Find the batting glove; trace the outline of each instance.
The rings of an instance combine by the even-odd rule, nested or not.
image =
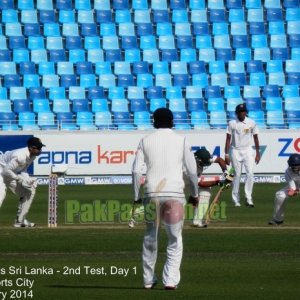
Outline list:
[[[194,197],[190,195],[188,201],[188,203],[193,205],[195,208],[197,206],[199,202],[199,198],[198,197]]]

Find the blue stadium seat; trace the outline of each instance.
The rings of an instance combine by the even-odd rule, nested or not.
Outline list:
[[[142,74],[149,73],[149,64],[148,62],[138,61],[139,62],[134,62],[133,65],[133,71],[132,69],[133,74],[137,75],[138,74]]]
[[[249,47],[249,45],[248,36],[246,35],[233,35],[232,38],[232,48],[236,49],[237,48],[244,48]]]
[[[179,49],[188,49],[193,48],[193,37],[191,36],[187,36],[181,35],[183,36],[177,36],[176,43],[176,47]]]
[[[67,97],[71,100],[78,99],[84,99],[86,98],[85,89],[84,87],[76,86],[70,86],[69,89],[69,97]]]
[[[224,61],[216,60],[218,61],[212,61],[208,63],[209,71],[210,74],[214,74],[223,73],[225,72],[225,65]]]
[[[228,25],[228,23],[226,22],[214,22],[216,23],[212,23],[212,35],[220,35],[229,34]],[[242,34],[240,33],[235,33],[238,34]]]
[[[249,78],[249,84],[255,86],[265,86],[266,84],[266,76],[264,72],[259,72],[261,73],[250,73]]]
[[[60,84],[61,87],[68,88],[71,86],[77,86],[77,79],[75,74],[71,75],[73,74],[64,74],[60,76],[61,81]]]
[[[226,112],[221,110],[222,111],[211,111],[210,114],[210,118],[209,123],[212,129],[226,129],[227,125],[227,119]]]
[[[22,112],[30,112],[31,110],[30,105],[30,101],[27,99],[17,99],[13,101],[13,111],[17,114],[18,114]]]
[[[233,73],[229,74],[229,81],[230,85],[235,86],[243,86],[247,84],[247,80],[246,75],[245,73]]]
[[[205,65],[204,61],[193,61],[189,63],[189,72],[191,75],[196,74],[206,73]]]
[[[181,98],[183,97],[182,93],[182,89],[180,87],[176,86],[171,86],[167,87],[165,91],[166,93],[166,98],[168,99]]]
[[[211,61],[217,60],[216,59],[215,50],[213,49],[200,49],[199,52],[199,60],[203,61],[207,63]]]
[[[156,9],[158,10],[153,10],[153,22],[156,23],[162,23],[166,22],[168,23],[170,22],[169,11],[166,9]]]
[[[138,36],[142,37],[143,36],[149,36],[153,35],[153,28],[152,23],[139,23],[135,26],[137,26],[137,30],[136,31]]]
[[[96,76],[93,74],[83,74],[79,76],[79,78],[80,86],[86,88],[96,86]]]
[[[95,124],[98,128],[99,129],[110,129],[114,128],[113,124],[112,123],[112,117],[111,112],[107,111],[102,111],[104,112],[96,112],[95,115]]]
[[[50,112],[50,105],[49,100],[45,99],[34,99],[33,102],[33,112],[37,113],[42,112]]]
[[[187,68],[187,64],[186,62],[176,61],[172,61],[171,64],[171,74],[188,74]]]
[[[147,97],[148,99],[159,98],[164,98],[163,95],[163,91],[162,87],[156,86],[151,87],[147,88]]]
[[[263,34],[255,34],[251,36],[251,46],[253,49],[256,48],[266,48],[268,46],[267,35]]]
[[[60,37],[61,36],[60,32],[60,28],[58,23],[45,23],[44,26],[44,32],[43,32],[45,37],[52,36]]]
[[[55,74],[55,66],[54,62],[50,62],[46,61],[44,62],[40,62],[38,65],[38,74],[43,75],[51,74]]]
[[[165,98],[151,98],[150,101],[150,105],[149,103],[150,109],[149,107],[150,112],[154,112],[157,109],[162,107],[166,108],[167,107],[167,103]]]
[[[291,34],[289,35],[288,36],[289,42],[289,46],[293,48],[300,48],[300,34]]]
[[[62,36],[79,36],[79,31],[78,24],[76,23],[63,23],[62,26]]]
[[[133,112],[143,111],[147,111],[147,107],[146,100],[144,99],[132,99],[130,102],[130,111]]]
[[[271,85],[275,85],[284,86],[285,84],[285,74],[282,72],[276,72],[272,73],[269,73],[268,78],[268,84]]]
[[[173,112],[174,120],[174,128],[177,130],[190,130],[191,128],[191,124],[190,126],[189,120],[188,113],[185,111],[181,112]]]
[[[230,112],[235,112],[235,110],[236,106],[243,103],[243,99],[240,97],[236,97],[238,98],[227,98],[227,111]]]
[[[12,112],[11,105],[11,101],[9,100],[1,100],[0,103],[0,113],[5,112]]]
[[[133,0],[132,3],[132,9],[135,10],[147,10],[149,8],[148,5],[148,1],[146,0]]]
[[[26,88],[24,87],[18,86],[14,86],[16,87],[11,87],[9,91],[10,93],[9,92],[9,97],[11,100],[20,99],[27,99],[27,95]]]
[[[91,62],[77,62],[76,65],[76,72],[78,75],[87,74],[94,74],[93,67],[93,66]]]
[[[35,87],[39,87],[40,85],[40,80],[39,75],[35,74],[27,74],[23,75],[23,86],[26,88]]]
[[[267,9],[272,8],[281,8],[281,1],[279,0],[265,0],[264,3],[265,1],[264,5]]]
[[[281,129],[286,128],[285,121],[284,123],[283,111],[281,110],[277,110],[279,111],[267,111],[266,122],[267,126],[270,128]]]
[[[152,129],[153,127],[151,123],[150,117],[150,113],[147,111],[140,111],[138,112],[134,112],[134,117],[133,121],[134,125],[136,125],[138,130]]]
[[[264,62],[266,62],[270,60],[271,59],[270,54],[270,49],[268,48],[255,48],[254,51],[253,59],[256,60],[260,60]]]
[[[101,99],[105,98],[104,93],[103,87],[97,86],[93,87],[88,88],[88,99],[92,100],[95,99]]]
[[[59,10],[72,10],[73,8],[72,4],[72,0],[57,0],[56,3],[56,8]]]
[[[55,62],[55,63],[59,62],[66,61],[66,53],[64,49],[58,49],[54,50],[49,50],[49,61],[51,62]]]
[[[197,61],[197,56],[196,49],[192,48],[187,48],[185,49],[181,49],[180,52],[180,61],[189,63]]]
[[[249,8],[247,11],[247,21],[250,22],[264,22],[264,12],[263,8]]]
[[[85,111],[81,111],[76,114],[76,125],[80,126],[80,129],[87,129],[89,130],[96,129],[96,126],[94,129],[93,126],[94,126],[93,121],[93,113],[91,112]]]
[[[287,121],[289,129],[299,129],[300,127],[300,112],[299,110],[297,110],[292,111],[287,111]]]
[[[4,87],[11,88],[9,87],[21,86],[21,82],[20,77],[18,74],[7,74],[9,75],[4,75]]]
[[[285,34],[285,28],[284,21],[272,21],[268,22],[268,34],[271,35],[281,34]]]
[[[174,32],[176,37],[181,36],[191,36],[191,27],[190,23],[186,22],[184,23],[176,23],[175,26]]]
[[[17,63],[25,62],[29,62],[29,51],[26,49],[14,49],[13,52],[13,61]]]
[[[135,32],[134,23],[130,22],[126,23],[120,23],[118,27],[118,35],[122,37],[123,36],[135,36]]]
[[[193,34],[197,36],[200,35],[209,35],[209,25],[208,23],[200,22],[196,22],[198,23],[193,23],[192,26],[192,30]]]
[[[266,109],[267,111],[276,110],[282,110],[283,106],[282,99],[281,97],[269,97],[267,98],[266,99]]]
[[[205,111],[192,111],[191,114],[191,124],[194,130],[195,129],[209,129],[210,127],[208,123],[207,114],[207,112]]]
[[[91,110],[93,113],[100,112],[109,111],[108,104],[108,103],[107,99],[101,98],[94,98],[96,99],[92,99],[91,106]]]
[[[46,99],[46,91],[45,87],[33,87],[35,88],[30,88],[29,91],[29,97],[31,100],[38,99]]]
[[[260,110],[262,109],[262,105],[261,98],[247,98],[246,100],[245,98],[245,103],[247,107],[248,110]]]
[[[28,23],[38,23],[37,12],[38,11],[33,9],[31,10],[22,10],[21,13],[21,23],[25,24]]]
[[[224,102],[223,98],[208,98],[207,103],[207,109],[209,112],[216,111],[223,111],[224,109]]]
[[[283,2],[283,6],[286,8],[299,7],[300,3],[299,4],[299,0],[284,0]]]
[[[115,35],[112,35],[108,36],[104,36],[103,39],[103,48],[104,50],[111,49],[119,49],[119,44],[118,37]]]
[[[200,111],[205,110],[204,99],[202,98],[187,98],[187,109],[189,112],[196,111]]]
[[[25,40],[24,36],[11,36],[7,39],[9,39],[9,48],[12,49],[22,49],[26,48],[25,45]]]
[[[89,61],[93,63],[94,64],[98,63],[99,62],[103,62],[104,60],[104,53],[102,49],[89,49],[87,52],[87,61]]]
[[[77,22],[82,25],[85,24],[92,24],[97,25],[94,22],[94,14],[93,10],[81,10],[81,9],[77,11]]]
[[[47,53],[46,49],[33,49],[35,50],[31,50],[31,61],[32,61],[37,64],[41,62],[49,61],[48,60]]]
[[[113,62],[112,63],[117,61],[121,61],[122,59],[122,54],[120,49],[108,49],[106,50],[105,51],[105,60],[109,62]]]
[[[115,77],[113,74],[100,74],[99,77],[99,85],[103,87],[103,88],[107,88],[111,87],[116,86],[116,82]]]
[[[237,8],[233,8],[229,9],[229,13],[228,20],[230,22],[244,22],[245,20],[244,9],[241,7]]]
[[[133,49],[138,48],[138,45],[136,36],[122,36],[121,39],[121,48],[125,50],[128,49]]]
[[[210,9],[220,9],[224,8],[224,1],[222,0],[208,0],[207,7]]]
[[[288,8],[286,9],[286,13],[285,20],[288,21],[299,21],[300,19],[300,11],[299,7],[297,8]]]
[[[210,23],[219,22],[226,22],[225,11],[225,9],[223,8],[221,9],[210,9],[209,12],[209,19]]]
[[[158,39],[158,48],[161,49],[175,49],[175,40],[173,35],[166,35],[162,36],[159,36]]]
[[[264,98],[273,97],[278,97],[280,96],[280,92],[279,87],[278,85],[267,85],[263,87],[263,96]]]
[[[59,14],[58,19],[59,23],[75,23],[76,19],[75,21],[75,12],[72,10],[59,10]]]
[[[141,54],[139,49],[126,49],[125,52],[124,57],[126,62],[134,63],[133,62],[141,61]]]
[[[49,88],[49,98],[50,100],[61,99],[65,99],[66,97],[66,92],[64,87],[51,87],[53,88]]]
[[[40,10],[39,11],[39,23],[43,24],[46,23],[54,23],[56,20],[55,13],[53,9],[49,10],[47,7],[46,9]],[[39,27],[39,24],[38,25]]]
[[[97,62],[95,65],[95,74],[99,75],[104,74],[112,74],[111,63],[107,61],[103,61],[101,62]]]
[[[160,60],[159,55],[158,49],[144,49],[143,52],[143,61],[145,61],[149,63],[152,63]]]
[[[5,26],[5,32],[6,36],[10,36],[9,37],[13,36],[17,36],[21,37],[22,36],[22,32],[21,23],[15,22],[17,23],[6,23]]]
[[[190,85],[190,79],[188,74],[176,74],[174,75],[173,76],[173,85],[175,86],[179,86],[183,88],[184,88],[189,85]]]
[[[228,63],[228,71],[229,75],[231,73],[244,73],[245,71],[245,65],[243,61],[230,60]]]
[[[208,77],[207,74],[203,73],[199,74],[193,74],[192,77],[192,85],[199,86],[203,88],[204,88],[209,85],[208,81]]]
[[[196,10],[203,9],[207,6],[205,6],[205,1],[203,0],[190,0],[189,3],[189,8],[192,10]]]
[[[137,85],[138,87],[142,87],[147,88],[153,86],[154,82],[153,83],[153,78],[152,74],[147,73],[143,73],[141,74],[137,74],[136,77]]]
[[[289,59],[289,49],[287,48],[273,48],[272,51],[272,59],[275,60],[282,60],[284,61]]]
[[[105,36],[115,36],[117,34],[116,29],[116,25],[113,23],[102,23],[100,27],[100,35],[104,37]]]
[[[167,9],[168,7],[167,1],[165,0],[152,0],[151,3],[151,9],[155,10],[160,9]]]
[[[244,62],[252,59],[251,50],[250,48],[237,48],[235,51],[235,60],[240,61],[244,61]]]
[[[291,97],[299,97],[299,86],[297,85],[284,85],[282,88],[282,94],[284,98]]]
[[[265,34],[266,32],[265,23],[263,22],[249,22],[249,33],[252,34],[256,34],[260,35],[261,34]]]
[[[165,35],[172,35],[173,33],[172,27],[172,23],[169,23],[165,22],[163,23],[157,23],[156,31],[156,35],[158,36]]]
[[[37,125],[43,130],[57,129],[57,125],[55,123],[54,113],[52,112],[40,112],[38,113],[37,114]]]
[[[40,24],[36,23],[26,23],[28,24],[24,24],[24,36],[40,36]]]
[[[61,98],[63,99],[54,99],[52,104],[53,104],[52,110],[54,113],[63,112],[70,112],[70,103],[68,99]]]
[[[82,23],[81,26],[81,35],[85,37],[86,36],[96,36],[97,34],[97,25],[95,23],[89,24],[91,23]]]
[[[279,21],[283,20],[282,8],[271,8],[267,9],[267,21]],[[288,17],[288,12],[287,15]]]
[[[28,49],[33,50],[40,49],[44,49],[44,41],[43,37],[39,36],[29,36],[28,39]]]
[[[78,10],[91,10],[91,5],[90,0],[75,0],[75,9]]]
[[[172,98],[168,100],[169,108],[173,113],[176,112],[186,112],[186,106],[185,99],[183,98]]]
[[[272,73],[283,72],[283,65],[281,60],[269,60],[271,61],[267,61],[266,66],[266,72],[268,73]]]
[[[18,21],[18,17],[17,10],[13,9],[3,9],[2,12],[2,23],[6,24],[7,23],[17,23]]]
[[[249,118],[253,119],[256,123],[258,127],[263,129],[266,128],[266,125],[264,111],[260,110],[257,110],[253,111],[249,111],[248,114]]]
[[[105,9],[105,7],[101,7],[101,8],[96,10],[96,22],[101,24],[104,23],[111,23],[113,19],[112,16],[112,12],[109,6],[109,9]],[[109,0],[108,3],[109,5]]]
[[[223,72],[225,73],[211,74],[210,82],[211,80],[211,85],[217,85],[224,88],[224,87],[228,85],[227,78],[227,73]]]
[[[119,112],[114,112],[113,115],[113,124],[117,125],[119,130],[119,125],[127,125],[132,124],[132,120],[131,119],[130,114],[129,112],[121,111]]]
[[[100,38],[97,36],[86,36],[84,39],[84,48],[88,50],[91,49],[96,49],[100,48]],[[79,38],[77,37],[68,37],[71,38]],[[77,47],[80,48],[82,47]],[[80,42],[81,44],[81,41]]]
[[[196,99],[203,98],[202,92],[202,88],[198,86],[187,86],[185,91],[186,93],[185,92],[185,97],[188,99]]]
[[[59,61],[61,62],[57,62],[57,73],[58,75],[67,74],[74,74],[74,67],[73,63],[64,61]]]
[[[72,111],[73,113],[77,113],[81,111],[89,111],[89,104],[87,99],[73,99],[72,102]]]
[[[25,61],[24,62],[20,62],[19,65],[19,69],[20,75],[31,74],[36,74],[35,64],[33,62]]]
[[[135,24],[142,23],[151,23],[150,11],[148,10],[135,10],[133,14],[134,14],[134,22]],[[131,19],[127,20],[125,21],[127,22],[131,22]],[[129,15],[130,17],[130,14]]]
[[[299,105],[300,101],[300,97],[285,97],[285,103],[284,108],[285,106],[285,111],[298,111],[300,110]]]
[[[206,99],[211,98],[221,98],[221,87],[219,86],[209,86],[205,88],[205,97]]]
[[[228,86],[224,87],[224,97],[225,99],[232,98],[240,98],[241,96],[240,91],[240,87],[238,86]]]
[[[18,116],[18,125],[24,130],[38,130],[40,129],[38,125],[36,123],[36,117],[35,113],[31,112],[20,112]]]
[[[7,50],[7,38],[4,36],[0,36],[0,50]]]
[[[130,99],[144,99],[144,89],[142,87],[130,86],[129,88],[128,86],[127,93],[127,98]]]
[[[217,49],[222,49],[231,48],[230,41],[230,36],[227,34],[223,35],[218,35],[214,36],[214,48]]]
[[[300,85],[300,72],[291,72],[293,73],[288,73],[287,79],[287,83],[292,85],[297,84],[295,85]],[[15,75],[10,75],[13,76]]]
[[[129,0],[113,0],[112,4],[112,8],[116,10],[125,10],[130,8],[129,5]]]
[[[168,62],[164,61],[159,61],[157,62],[153,62],[152,67],[152,71],[154,75],[159,74],[164,74],[169,73],[169,66]]]
[[[175,61],[179,60],[178,59],[178,54],[177,49],[162,49],[161,52],[161,60],[164,61],[170,62]]]
[[[122,87],[126,87],[135,85],[135,80],[133,75],[131,74],[121,74],[117,76],[117,85]]]
[[[14,7],[14,1],[12,0],[4,0],[6,1],[1,1],[0,4],[0,9],[4,10],[13,9]]]

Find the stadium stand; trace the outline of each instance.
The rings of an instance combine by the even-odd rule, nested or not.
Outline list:
[[[62,130],[135,129],[151,129],[152,114],[157,107],[170,107],[176,114],[175,129],[225,128],[228,120],[234,117],[234,107],[240,103],[247,103],[250,115],[256,120],[261,128],[298,128],[299,114],[296,108],[299,104],[300,66],[300,1],[220,0],[178,0],[174,1],[158,0],[109,1],[105,0],[83,1],[58,0],[14,1],[0,1],[1,18],[0,53],[0,126],[2,130],[37,130],[57,128]]]

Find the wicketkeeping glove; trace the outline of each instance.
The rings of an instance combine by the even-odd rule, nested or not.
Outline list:
[[[230,186],[233,180],[234,176],[234,172],[233,168],[230,169],[225,171],[222,175],[219,182],[219,185],[225,187],[223,188],[228,189]]]
[[[32,191],[32,189],[36,187],[36,180],[34,179],[25,179],[21,176],[17,178],[17,181],[20,185],[21,183],[21,186],[27,190]]]

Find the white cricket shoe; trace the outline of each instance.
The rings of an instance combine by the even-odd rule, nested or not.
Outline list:
[[[23,222],[16,221],[14,225],[14,227],[18,228],[25,227],[35,227],[36,224],[25,219]]]
[[[240,207],[241,206],[240,202],[234,202],[234,206],[236,207]]]

